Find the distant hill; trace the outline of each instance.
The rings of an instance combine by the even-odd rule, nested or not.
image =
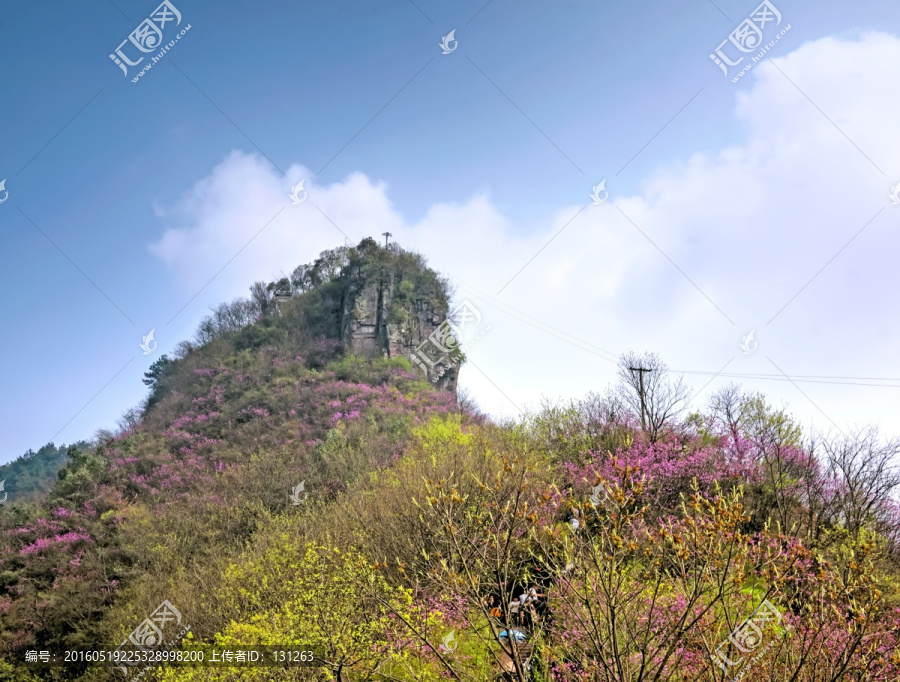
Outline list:
[[[81,441],[70,446],[62,445],[56,446],[51,442],[36,451],[30,449],[18,458],[6,464],[0,465],[0,481],[4,481],[4,492],[9,494],[4,503],[23,502],[36,502],[44,497],[53,487],[57,479],[57,473],[66,464],[68,447],[73,447],[80,451],[87,450],[88,442]],[[0,492],[0,498],[4,497]]]

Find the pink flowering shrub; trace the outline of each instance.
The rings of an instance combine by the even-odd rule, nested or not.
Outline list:
[[[338,612],[366,631],[368,669],[356,668],[347,650],[345,678],[364,677],[376,669],[387,679],[537,679],[561,681],[723,680],[715,652],[746,665],[745,679],[894,681],[900,677],[900,590],[895,549],[900,506],[888,499],[856,501],[855,489],[801,445],[790,425],[771,419],[755,429],[668,428],[651,443],[632,414],[616,415],[596,400],[587,408],[550,410],[520,424],[500,426],[461,412],[452,393],[435,391],[398,360],[333,359],[327,342],[301,357],[276,351],[277,334],[264,330],[259,348],[216,356],[215,345],[183,359],[184,366],[136,426],[72,459],[44,506],[18,507],[0,514],[0,647],[6,653],[48,643],[75,645],[125,636],[165,597],[178,606],[204,642],[224,634],[277,640],[317,594],[328,598],[322,624]],[[763,601],[778,610],[779,619],[765,625],[751,655],[735,647],[734,634]],[[340,553],[343,578],[335,583],[328,561],[305,564],[296,552],[310,542],[325,555]],[[307,585],[288,605],[272,580],[283,586]],[[499,635],[514,628],[528,633],[521,649]],[[379,603],[371,588],[387,585],[393,601]],[[358,604],[378,605],[379,619],[368,618]],[[192,671],[172,670],[170,679],[192,679]],[[441,649],[452,630],[459,648]]]

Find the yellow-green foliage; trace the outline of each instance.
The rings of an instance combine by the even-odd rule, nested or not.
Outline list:
[[[413,429],[413,436],[425,451],[434,454],[435,450],[439,452],[449,446],[471,446],[472,438],[470,434],[463,432],[461,424],[461,416],[457,414],[452,414],[444,418],[433,417],[426,425]]]
[[[164,680],[227,680],[239,671],[240,679],[257,680],[280,679],[356,679],[366,676],[390,658],[403,640],[398,635],[397,619],[388,616],[392,611],[411,617],[411,598],[404,590],[390,587],[378,571],[361,555],[302,541],[284,533],[261,555],[232,566],[226,571],[219,595],[222,611],[234,614],[229,625],[214,638],[217,645],[286,645],[313,649],[328,665],[317,670],[289,669],[264,669],[190,668],[167,671]]]

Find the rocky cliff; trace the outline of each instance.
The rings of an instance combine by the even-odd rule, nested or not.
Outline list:
[[[350,254],[349,262],[342,275],[346,280],[340,314],[341,341],[346,352],[367,356],[404,357],[412,361],[414,371],[423,373],[434,385],[455,393],[457,386],[459,354],[447,320],[448,310],[447,284],[416,255],[404,251],[395,245],[385,248],[365,241]]]

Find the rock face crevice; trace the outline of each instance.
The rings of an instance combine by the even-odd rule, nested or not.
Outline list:
[[[344,291],[340,314],[341,341],[345,352],[368,357],[405,357],[413,363],[413,370],[438,387],[455,393],[457,388],[458,364],[449,357],[435,358],[433,352],[423,360],[418,350],[441,326],[448,314],[447,304],[438,297],[422,291],[410,290],[409,283],[404,287],[404,282],[410,281],[402,273],[387,266],[374,276],[365,274],[360,270],[348,272],[349,280]]]

